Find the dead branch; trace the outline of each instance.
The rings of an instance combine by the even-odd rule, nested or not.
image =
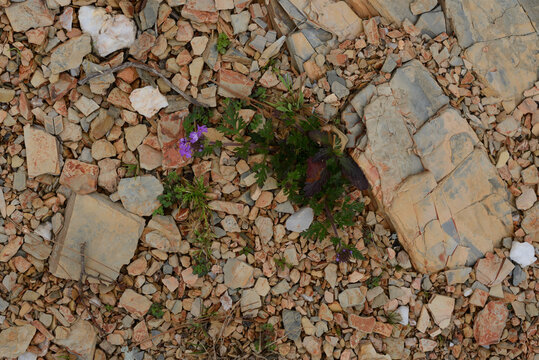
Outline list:
[[[145,64],[132,62],[127,62],[120,65],[104,70],[97,71],[87,75],[86,77],[78,81],[79,85],[83,85],[95,78],[103,76],[117,72],[130,67],[134,67],[148,72],[152,74],[161,78],[166,84],[168,86],[192,104],[196,106],[204,107],[208,107],[207,105],[201,103],[180,89],[176,86],[166,77],[159,71]]]

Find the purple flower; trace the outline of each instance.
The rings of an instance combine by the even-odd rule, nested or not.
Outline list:
[[[203,134],[208,131],[207,126],[197,126],[197,130],[190,133],[188,137],[180,139],[179,144],[179,149],[180,155],[187,158],[191,158],[193,154],[194,150],[192,145],[194,145],[202,139]],[[203,148],[203,144],[198,144],[197,148],[200,152]]]
[[[180,155],[185,157],[187,158],[191,158],[192,154],[191,142],[186,141],[186,138],[182,138],[179,142],[179,149]]]
[[[345,247],[344,247],[337,253],[336,260],[338,262],[349,262],[352,256],[352,250]]]

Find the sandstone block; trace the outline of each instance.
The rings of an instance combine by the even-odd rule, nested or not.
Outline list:
[[[104,195],[95,193],[88,195],[81,195],[73,194],[70,198],[66,207],[64,227],[59,234],[50,259],[50,265],[51,273],[60,278],[78,280],[81,270],[81,258],[79,254],[82,244],[86,243],[85,256],[85,273],[97,276],[109,281],[116,279],[122,266],[129,263],[134,254],[136,247],[144,226],[144,220],[111,201]]]
[[[60,147],[58,142],[55,137],[42,130],[27,124],[24,128],[24,139],[26,151],[28,175],[29,177],[33,177],[44,174],[59,175],[60,173]]]

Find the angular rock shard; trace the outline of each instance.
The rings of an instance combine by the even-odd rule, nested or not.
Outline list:
[[[29,177],[33,177],[44,174],[59,175],[60,173],[60,146],[55,137],[45,132],[45,131],[27,124],[24,128],[24,139],[26,151],[28,175]]]
[[[108,281],[115,280],[119,274],[120,268],[125,264],[129,263],[134,254],[139,239],[144,227],[144,220],[109,200],[106,196],[96,193],[89,195],[81,195],[73,194],[70,198],[66,207],[64,227],[59,234],[50,259],[50,269],[52,274],[61,278],[78,280],[81,272],[81,245],[85,242],[85,272]]]

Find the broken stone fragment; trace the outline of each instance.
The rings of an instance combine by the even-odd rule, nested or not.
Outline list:
[[[15,32],[23,32],[32,28],[46,27],[54,24],[54,14],[51,13],[43,0],[28,0],[22,2],[18,1],[5,9],[5,12],[11,26]]]
[[[121,179],[118,186],[118,193],[122,203],[127,210],[140,216],[150,216],[161,205],[157,198],[163,191],[163,186],[158,179],[151,175],[141,176]]]
[[[157,126],[157,133],[163,158],[162,163],[163,168],[168,169],[173,169],[185,166],[189,163],[190,159],[181,156],[178,150],[178,141],[186,135],[183,126],[183,119],[189,114],[188,110],[181,110],[161,117]]]
[[[147,87],[140,88],[133,90],[129,96],[129,99],[134,109],[139,113],[148,118],[152,117],[161,109],[168,106],[168,103],[166,97],[160,93],[159,89],[151,86],[145,86]]]
[[[513,263],[508,259],[503,259],[489,252],[486,257],[478,261],[475,268],[476,272],[476,279],[481,283],[487,286],[491,287],[500,284],[512,271],[514,267]]]
[[[498,343],[505,327],[509,312],[504,301],[491,301],[486,305],[484,309],[479,312],[475,319],[473,331],[474,337],[478,345],[487,346],[493,344]]]
[[[20,356],[25,353],[33,337],[36,332],[36,328],[31,325],[25,325],[21,326],[13,326],[6,329],[0,332],[0,353],[2,357],[9,358],[16,358]]]
[[[137,318],[141,318],[147,313],[151,306],[152,302],[147,298],[131,289],[126,289],[123,293],[119,301],[119,306],[125,309],[132,315]]]
[[[452,25],[461,47],[466,48],[476,43],[499,39],[511,36],[530,34],[536,32],[526,13],[520,5],[518,0],[479,0],[471,2],[458,0],[445,0],[445,8],[449,21]],[[512,52],[506,56],[519,56]]]
[[[97,184],[99,171],[99,167],[96,165],[89,164],[73,159],[68,159],[63,167],[61,176],[60,177],[60,184],[65,185],[72,189],[75,192],[82,195],[91,193],[97,190]]]
[[[309,228],[314,219],[314,211],[309,207],[304,207],[293,214],[288,218],[285,224],[287,230],[297,232],[303,232]]]
[[[81,272],[81,259],[79,254],[82,244],[85,243],[85,272],[108,281],[115,280],[119,274],[120,268],[125,264],[129,263],[134,254],[139,239],[144,227],[143,219],[125,210],[119,205],[114,203],[102,194],[95,193],[88,195],[80,195],[74,194],[70,197],[65,212],[64,226],[56,240],[57,241],[50,259],[50,272],[59,278],[78,280]]]
[[[406,18],[414,24],[418,18],[410,11],[410,4],[415,0],[401,0],[397,1],[391,0],[369,0],[370,5],[383,17],[397,25],[401,25],[401,24]]]
[[[520,36],[510,36],[494,40],[476,43],[468,48],[465,52],[466,59],[471,62],[474,70],[480,79],[487,87],[483,91],[486,96],[492,96],[507,100],[515,99],[520,100],[524,91],[532,87],[537,78],[537,69],[539,65],[536,55],[539,50],[539,35],[535,32],[531,34]],[[513,49],[509,53],[507,49]]]
[[[58,74],[64,71],[79,67],[82,63],[84,57],[91,52],[91,39],[89,35],[85,34],[71,39],[60,45],[54,49],[51,55],[51,61],[49,67],[53,74]]]
[[[151,247],[167,252],[178,252],[180,249],[181,235],[174,219],[172,216],[168,216],[154,215],[144,232],[145,232],[144,238],[146,243]]]
[[[455,299],[453,298],[441,295],[435,295],[433,299],[429,303],[427,306],[430,311],[434,321],[441,329],[447,328],[451,322],[451,318],[455,304]]]
[[[236,98],[242,98],[250,96],[254,85],[254,81],[242,74],[231,70],[225,69],[221,69],[218,74],[218,82],[219,86],[218,91],[218,95],[225,97]]]
[[[28,177],[33,177],[44,174],[59,175],[60,173],[60,146],[55,137],[42,130],[28,124],[24,126],[24,139],[26,152]]]
[[[216,8],[214,0],[187,0],[186,4],[182,8],[181,13],[182,17],[195,22],[202,23],[217,23],[219,18],[219,13]]]
[[[78,319],[68,330],[68,336],[65,338],[55,338],[54,342],[59,345],[65,347],[78,354],[81,359],[86,360],[94,360],[94,354],[97,341],[97,333],[93,325],[89,321]]]
[[[231,289],[242,288],[246,288],[251,287],[254,283],[253,275],[254,271],[253,267],[244,262],[234,258],[230,259],[229,258],[223,268],[224,278],[224,285]]]
[[[345,1],[313,1],[309,7],[310,12],[309,17],[315,21],[325,30],[337,35],[339,41],[343,41],[347,39],[352,40],[357,38],[363,30],[363,25],[361,20]]]
[[[98,54],[103,57],[108,55],[117,50],[124,48],[128,48],[134,43],[136,36],[136,27],[134,21],[125,16],[120,14],[112,16],[106,12],[105,8],[100,7],[96,8],[93,6],[82,6],[79,11],[78,17],[82,31],[91,35]]]

